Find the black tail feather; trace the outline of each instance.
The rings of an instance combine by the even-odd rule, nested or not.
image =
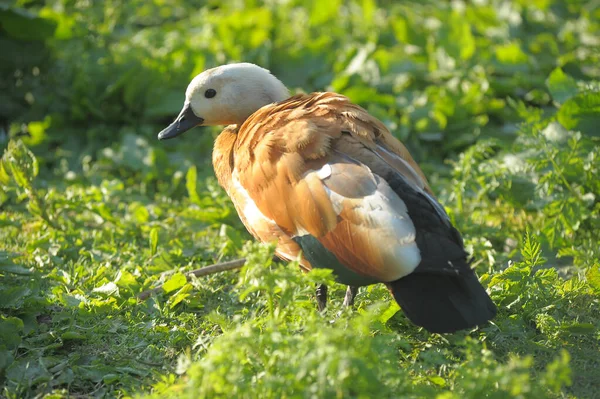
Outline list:
[[[439,333],[448,333],[475,327],[488,321],[496,315],[497,309],[475,274],[468,265],[464,265],[458,275],[454,275],[431,273],[414,273],[388,284],[393,296],[409,319],[414,323],[432,332]]]

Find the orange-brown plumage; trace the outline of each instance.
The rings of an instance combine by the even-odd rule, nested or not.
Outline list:
[[[254,220],[250,224],[245,215],[244,210],[248,204],[246,196],[236,187],[232,183],[232,176],[234,165],[233,160],[235,143],[238,137],[238,130],[237,126],[227,126],[219,135],[215,141],[213,152],[213,165],[215,173],[220,185],[224,188],[231,199],[242,221],[250,233],[257,239],[263,242],[277,242],[276,253],[282,258],[288,260],[296,260],[299,256],[301,265],[305,270],[310,270],[310,263],[301,256],[301,248],[289,236],[284,233],[279,226],[266,219],[260,220]]]
[[[346,184],[353,183],[349,196],[367,189],[366,194],[377,189],[369,169],[376,170],[390,167],[371,150],[381,148],[399,155],[424,182],[425,187],[429,190],[423,173],[402,144],[394,138],[383,124],[343,96],[333,93],[314,93],[294,96],[287,100],[261,108],[241,125],[238,132],[238,139],[234,146],[234,168],[236,177],[265,217],[274,221],[291,237],[306,231],[317,238],[345,264],[354,272],[384,281],[391,281],[401,276],[403,272],[392,273],[393,263],[381,253],[380,243],[373,238],[377,233],[376,229],[369,230],[362,226],[364,216],[353,210],[351,200],[344,201],[344,209],[337,215],[326,191],[327,187],[317,176],[308,172],[316,170],[337,157],[337,153],[345,154],[367,166],[347,165],[345,169],[351,169],[344,180]],[[360,178],[359,171],[366,177]]]
[[[249,64],[235,64],[195,78],[189,88],[184,108],[175,123],[160,133],[159,138],[173,137],[188,129],[188,125],[196,122],[208,124],[231,123],[216,139],[213,155],[213,164],[218,180],[231,198],[242,221],[254,237],[264,242],[277,242],[276,253],[284,259],[300,259],[302,268],[323,267],[333,269],[340,282],[353,286],[385,282],[410,319],[432,331],[445,332],[474,326],[490,319],[497,311],[469,266],[460,235],[450,222],[443,208],[435,198],[425,176],[404,145],[391,134],[384,124],[344,96],[333,93],[300,94],[287,98],[287,90],[267,71]],[[224,94],[215,102],[201,98],[202,91],[210,87]],[[244,74],[237,82],[235,73]],[[235,92],[241,96],[233,102]]]

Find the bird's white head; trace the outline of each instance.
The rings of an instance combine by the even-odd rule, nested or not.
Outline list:
[[[193,79],[187,88],[185,102],[182,110],[176,120],[169,126],[159,133],[158,138],[162,140],[172,138],[196,126],[203,125],[220,125],[241,124],[252,114],[265,105],[285,100],[290,96],[286,86],[267,70],[256,65],[248,63],[238,63],[218,67],[204,71]]]

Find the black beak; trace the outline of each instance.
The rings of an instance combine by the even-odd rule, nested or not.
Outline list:
[[[189,103],[186,103],[178,116],[176,120],[158,134],[158,140],[164,140],[173,138],[193,128],[202,124],[204,119],[195,115]]]

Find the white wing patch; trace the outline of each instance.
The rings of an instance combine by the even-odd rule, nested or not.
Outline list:
[[[336,191],[336,185],[342,185],[349,178],[341,169],[342,165],[347,167],[347,163],[338,165],[334,164],[325,164],[321,169],[307,173],[307,177],[313,172],[322,181],[335,211],[338,216],[345,210],[349,210],[358,217],[352,218],[353,228],[359,229],[361,234],[368,234],[370,242],[374,245],[384,261],[385,269],[380,271],[385,278],[380,281],[393,281],[411,273],[417,267],[421,260],[420,252],[415,241],[416,237],[415,227],[408,214],[407,207],[400,197],[391,189],[385,180],[376,175],[371,174],[373,189],[368,195],[350,198],[339,193],[349,191],[340,186]]]
[[[323,180],[331,176],[332,172],[332,169],[330,165],[329,164],[325,164],[322,168],[314,172],[320,180]]]

